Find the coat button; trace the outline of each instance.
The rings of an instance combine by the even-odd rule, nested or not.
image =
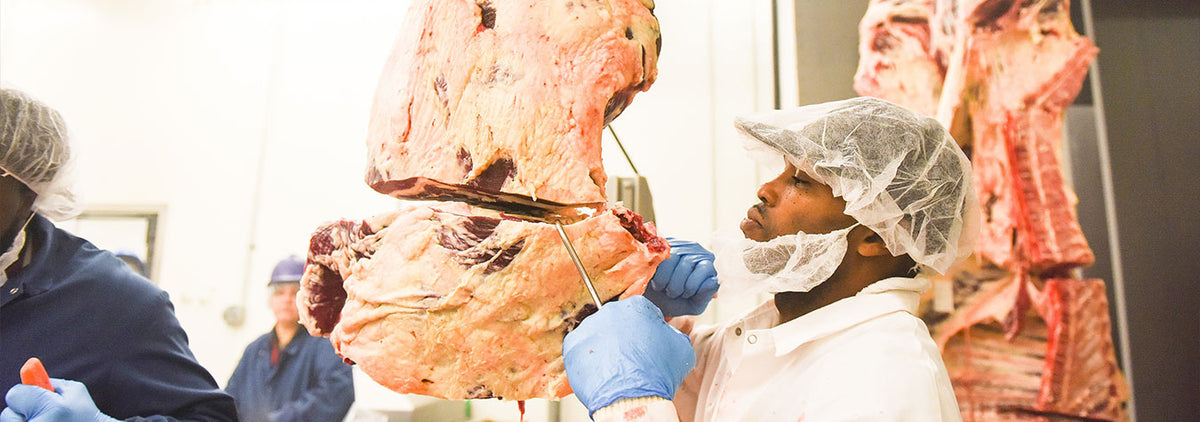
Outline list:
[[[736,327],[734,333],[735,331],[735,336],[740,336],[742,333],[742,328],[738,327]]]
[[[12,288],[9,292],[9,293],[14,295],[18,293],[19,289],[17,288]]]
[[[757,336],[752,334],[747,337],[747,341],[751,344],[755,344],[757,341]]]

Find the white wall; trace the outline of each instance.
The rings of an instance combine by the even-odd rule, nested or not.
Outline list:
[[[157,281],[171,296],[197,357],[223,385],[246,343],[270,327],[264,283],[274,262],[290,253],[304,254],[311,230],[326,219],[366,217],[394,206],[395,201],[371,191],[362,181],[366,121],[375,84],[406,9],[406,1],[222,0],[3,0],[0,4],[0,78],[63,111],[82,155],[81,185],[91,207],[163,208]],[[718,224],[737,224],[752,201],[761,174],[743,155],[731,125],[733,115],[770,107],[774,103],[769,0],[658,0],[656,9],[664,38],[658,83],[634,102],[614,124],[632,158],[651,185],[661,234],[703,240]],[[475,415],[500,420],[517,419],[511,402],[474,405]],[[604,155],[610,176],[632,173],[607,135]],[[233,328],[220,318],[225,308],[247,304],[247,323]],[[742,306],[726,305],[712,313],[730,314]],[[531,410],[529,420],[539,420],[539,411]]]

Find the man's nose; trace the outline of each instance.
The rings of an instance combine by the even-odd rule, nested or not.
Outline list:
[[[757,196],[760,201],[765,204],[769,205],[773,205],[777,197],[776,191],[772,185],[774,180],[767,182],[760,186],[757,192]]]

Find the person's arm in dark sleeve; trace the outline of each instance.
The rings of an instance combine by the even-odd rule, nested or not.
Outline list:
[[[92,389],[98,404],[102,402],[112,404],[111,416],[136,421],[237,421],[237,411],[232,397],[220,389],[210,373],[197,362],[189,347],[186,334],[176,318],[173,307],[166,293],[160,291],[146,299],[145,303],[132,303],[129,308],[137,310],[135,317],[131,317],[130,325],[121,329],[123,334],[112,337],[110,347],[119,348],[112,363],[112,380],[104,392]]]
[[[317,379],[314,388],[304,392],[300,398],[271,413],[270,420],[279,422],[308,420],[317,421],[339,421],[343,419],[354,401],[354,394],[351,367],[343,362],[326,339],[318,338],[319,344],[318,358],[313,361],[316,368],[314,375]]]

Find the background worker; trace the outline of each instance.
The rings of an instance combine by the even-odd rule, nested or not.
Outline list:
[[[637,297],[606,306],[583,322],[564,341],[565,364],[572,387],[597,420],[683,420],[687,421],[846,420],[952,421],[962,420],[946,369],[924,323],[915,316],[921,292],[929,288],[929,280],[915,276],[916,269],[945,273],[955,262],[970,254],[979,219],[968,160],[940,123],[874,97],[853,99],[760,114],[736,122],[757,157],[784,157],[785,170],[758,190],[758,200],[734,233],[718,233],[714,266],[719,275],[721,296],[770,293],[771,299],[734,320],[690,332],[690,349],[686,337],[664,323],[655,302]],[[676,300],[696,300],[681,294]]]
[[[227,385],[227,391],[235,397],[239,414],[243,421],[339,421],[343,419],[354,401],[352,370],[335,352],[328,339],[312,336],[300,325],[296,299],[306,261],[294,255],[277,262],[268,283],[270,291],[269,305],[276,320],[273,329],[248,345]]]
[[[77,216],[81,205],[71,183],[72,153],[65,124],[58,112],[18,90],[0,89],[0,300],[0,391],[4,391],[2,421],[96,421],[118,419],[236,421],[234,402],[195,359],[167,295],[111,253],[56,227],[49,219],[61,221]],[[55,392],[20,383],[19,370],[29,357],[39,357],[51,377]]]

